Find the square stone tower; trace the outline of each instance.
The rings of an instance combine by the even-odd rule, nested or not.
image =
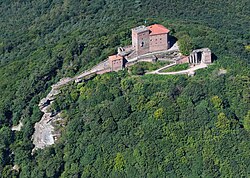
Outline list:
[[[116,55],[112,55],[111,57],[110,55],[108,60],[111,71],[118,71],[123,69],[124,64],[124,60],[122,56]]]
[[[202,58],[202,62],[206,64],[211,64],[212,62],[212,54],[210,49],[209,48],[205,48],[203,49]]]
[[[149,29],[145,26],[138,26],[140,27],[133,28],[132,31],[132,46],[135,50],[138,56],[139,55],[145,54],[149,52]]]

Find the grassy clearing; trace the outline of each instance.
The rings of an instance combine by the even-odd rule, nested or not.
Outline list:
[[[186,64],[179,64],[163,70],[160,72],[175,72],[185,70],[189,68],[189,64],[185,63]]]
[[[147,72],[153,71],[157,69],[167,65],[171,63],[168,61],[157,61],[156,63],[144,62],[140,62],[134,65],[130,68],[131,73],[134,75],[142,75],[146,73]]]

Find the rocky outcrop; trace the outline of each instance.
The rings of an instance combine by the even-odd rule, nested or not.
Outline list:
[[[21,129],[23,125],[24,124],[20,121],[18,125],[14,126],[12,126],[11,130],[14,131],[21,131]]]
[[[61,119],[59,113],[52,113],[50,109],[51,106],[54,100],[56,95],[60,94],[60,87],[68,83],[73,80],[69,78],[68,78],[60,80],[57,84],[56,84],[52,86],[52,89],[48,95],[40,101],[39,106],[39,108],[44,114],[40,121],[39,122],[35,124],[35,131],[32,137],[35,147],[33,151],[39,148],[43,148],[50,145],[54,144],[54,143],[57,138],[58,133],[54,133],[54,126],[53,126],[56,121]]]
[[[53,113],[51,110],[51,106],[57,95],[60,94],[60,88],[66,85],[71,82],[75,82],[77,83],[82,81],[82,79],[92,75],[98,74],[102,74],[110,71],[109,60],[104,60],[92,68],[72,78],[63,78],[57,83],[52,86],[52,89],[47,96],[40,101],[39,106],[40,110],[44,113],[40,121],[35,124],[35,131],[32,137],[33,143],[35,146],[34,151],[39,148],[42,149],[55,143],[55,142],[61,134],[56,131],[54,127],[57,123],[57,121],[61,121],[60,113]],[[177,55],[178,58],[178,53],[179,49],[177,43],[171,48],[162,52],[156,52],[139,56],[128,61],[128,63],[134,64],[144,59],[148,56],[154,56],[158,57],[158,60],[167,61],[174,61]],[[162,69],[148,73],[149,74],[171,74],[169,73],[159,73]],[[162,54],[168,54],[167,57],[163,57],[159,58]],[[152,59],[150,60],[144,60],[146,61],[154,62]],[[173,74],[180,74],[177,72],[173,72]],[[181,71],[186,73],[190,71],[188,71]],[[170,66],[165,66],[165,68],[170,67]],[[171,66],[176,64],[175,62]]]
[[[107,65],[108,60],[106,60],[91,68],[93,69],[84,72],[79,75],[78,75],[73,78],[64,78],[52,86],[52,88],[48,95],[40,101],[39,105],[39,109],[44,113],[40,121],[36,123],[34,127],[35,131],[32,137],[33,143],[35,146],[33,150],[33,152],[37,149],[42,149],[48,146],[53,145],[60,135],[60,132],[57,131],[56,132],[54,126],[58,123],[56,122],[62,120],[61,116],[60,118],[60,113],[53,113],[51,110],[51,106],[57,95],[60,94],[60,88],[70,83],[71,82],[77,82],[81,81],[83,77],[89,76],[93,74],[103,72],[103,73],[111,71],[106,69],[109,67]]]

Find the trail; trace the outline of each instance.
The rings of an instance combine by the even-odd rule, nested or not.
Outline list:
[[[167,65],[154,71],[152,71],[145,74],[159,74],[161,70],[163,70],[171,67],[177,65],[175,61],[174,63]]]
[[[63,78],[58,82],[55,84],[51,86],[51,90],[48,95],[39,102],[39,109],[44,113],[40,121],[36,123],[34,127],[35,129],[34,133],[32,137],[33,143],[36,147],[33,149],[33,153],[36,149],[42,148],[41,149],[47,146],[54,144],[60,134],[61,133],[56,133],[54,130],[54,122],[62,120],[59,113],[52,113],[50,109],[51,106],[57,95],[60,94],[60,88],[70,83],[71,82],[78,81],[85,77],[98,72],[106,70],[106,71],[109,70],[108,61],[106,60],[101,62],[95,66],[91,69],[84,72],[72,78]]]
[[[171,64],[167,66],[166,66],[154,71],[146,73],[147,74],[151,74],[166,75],[173,75],[186,74],[190,74],[196,71],[196,70],[208,67],[208,65],[203,63],[200,64],[193,67],[189,69],[175,72],[159,72],[162,70],[173,66],[177,64],[174,63],[172,64]]]
[[[55,126],[57,121],[61,121],[60,113],[52,113],[51,109],[51,105],[52,105],[56,97],[61,91],[60,92],[61,87],[65,86],[72,82],[78,82],[82,80],[82,78],[86,77],[93,74],[102,74],[111,71],[109,65],[108,59],[106,59],[90,69],[91,70],[87,70],[76,76],[71,78],[63,78],[55,84],[51,86],[51,90],[46,97],[42,99],[39,103],[39,109],[44,113],[40,121],[36,123],[34,127],[35,129],[34,133],[32,137],[33,143],[35,146],[33,150],[33,152],[37,149],[42,149],[50,145],[54,144],[60,134],[59,132],[56,132],[54,126]],[[160,71],[169,67],[176,65],[175,61],[174,63],[171,64],[152,72],[146,73],[149,74],[154,74],[167,75],[174,74],[187,73],[191,70],[193,71],[198,69],[198,66],[196,66],[197,69],[194,68],[184,71],[176,72],[160,73]],[[176,43],[171,49],[167,50],[168,52],[177,51],[178,47]],[[136,58],[131,60],[135,60],[135,63],[138,59]],[[199,68],[203,68],[207,66],[203,66]],[[132,61],[127,61],[130,62]]]

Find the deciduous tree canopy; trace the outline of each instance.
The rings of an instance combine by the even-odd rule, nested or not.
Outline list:
[[[137,0],[99,0],[89,1],[57,0],[15,1],[5,0],[0,2],[0,145],[0,177],[140,177],[249,177],[250,163],[249,81],[249,44],[250,38],[249,25],[250,7],[249,0],[223,0],[217,1],[207,0],[195,1]],[[73,84],[63,88],[61,93],[55,101],[52,110],[61,111],[66,127],[60,127],[62,134],[56,144],[43,150],[37,150],[34,155],[30,155],[33,148],[31,137],[34,131],[34,124],[40,120],[42,115],[37,104],[50,90],[50,86],[63,77],[73,76],[91,67],[115,52],[118,46],[131,45],[131,28],[146,23],[150,25],[156,23],[162,24],[171,30],[171,35],[177,37],[181,45],[181,49],[185,55],[193,48],[209,47],[214,53],[213,59],[218,59],[207,69],[197,71],[197,75],[191,79],[185,76],[161,76],[153,75],[139,76],[134,74],[142,74],[154,67],[147,64],[142,64],[132,69],[132,74],[125,71],[97,76],[90,80],[79,84]],[[18,124],[21,119],[23,126],[21,131],[12,131],[11,126]],[[222,74],[221,69],[227,71]]]

